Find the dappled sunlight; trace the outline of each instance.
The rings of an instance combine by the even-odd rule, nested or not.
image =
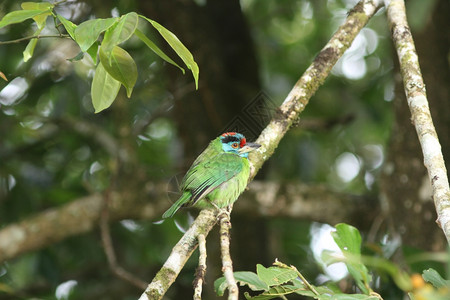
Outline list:
[[[55,294],[56,299],[61,300],[65,300],[70,299],[70,296],[73,291],[78,284],[79,283],[75,280],[68,280],[58,285],[56,289]]]
[[[318,277],[319,283],[323,283],[329,280],[338,281],[342,279],[348,275],[347,268],[343,262],[337,263],[332,264],[327,266],[322,257],[322,252],[326,250],[331,251],[338,254],[342,254],[341,250],[335,242],[331,234],[332,231],[335,231],[335,228],[327,224],[312,223],[310,230],[310,234],[311,238],[310,247],[313,253],[314,257],[316,261],[321,267],[324,273],[324,274]]]
[[[16,77],[3,88],[0,92],[0,104],[7,106],[18,104],[18,101],[22,99],[25,94],[26,94],[29,87],[29,84],[28,84],[26,79],[22,77]]]
[[[368,70],[368,66],[365,58],[376,50],[378,43],[378,36],[376,32],[369,28],[364,28],[357,36],[350,47],[336,64],[332,71],[333,74],[339,76],[343,76],[349,79],[356,80],[363,78],[367,73],[369,71],[375,71],[373,70]],[[371,64],[371,66],[376,68],[380,65],[376,63],[375,64]]]
[[[359,174],[361,167],[361,163],[358,157],[352,153],[346,152],[339,156],[336,160],[335,166],[338,177],[345,183],[349,182],[355,178]]]

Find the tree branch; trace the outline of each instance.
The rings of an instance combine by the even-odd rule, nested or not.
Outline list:
[[[234,213],[267,217],[281,216],[304,219],[333,224],[340,222],[357,222],[358,227],[367,227],[377,214],[378,202],[370,197],[353,195],[334,192],[321,185],[291,184],[284,184],[273,182],[254,181],[250,183],[248,189],[234,205]],[[95,194],[74,200],[69,203],[60,207],[53,208],[30,217],[23,221],[11,224],[2,228],[0,232],[0,262],[16,257],[24,253],[35,251],[72,236],[90,231],[98,225],[103,205],[103,197],[99,194]],[[108,210],[110,222],[128,218],[150,220],[159,218],[169,203],[166,192],[167,184],[163,182],[158,184],[152,184],[152,189],[149,193],[149,198],[153,200],[144,202],[116,193],[112,193]]]
[[[141,300],[152,299],[150,300],[158,299],[162,299],[167,290],[175,280],[182,268],[197,246],[197,239],[200,234],[204,235],[206,237],[209,232],[217,222],[217,215],[214,211],[205,209],[201,211],[199,215],[188,230],[174,247],[169,257],[163,266],[153,279],[139,299]]]
[[[438,217],[437,221],[444,232],[448,242],[450,243],[450,188],[446,169],[437,134],[434,127],[429,108],[424,84],[413,39],[407,22],[404,1],[402,0],[393,0],[386,4],[389,23],[394,43],[398,54],[406,97],[412,116],[412,122],[415,127],[421,146],[424,158],[424,164],[428,171],[429,178],[433,189],[433,195]]]
[[[109,190],[106,190],[104,196],[104,203],[101,214],[100,219],[100,228],[102,244],[107,258],[110,269],[117,277],[132,284],[140,289],[145,289],[147,285],[143,280],[134,275],[123,268],[118,264],[110,232],[109,223],[109,210],[108,208],[110,204],[109,194]]]
[[[256,142],[262,145],[259,149],[250,154],[250,160],[252,169],[250,178],[253,178],[266,160],[271,157],[282,138],[297,119],[299,115],[304,109],[312,96],[328,76],[332,68],[338,60],[349,47],[359,32],[363,28],[378,9],[380,5],[380,1],[376,0],[362,0],[349,12],[348,16],[343,25],[341,25],[331,39],[319,53],[311,64],[294,86],[280,107],[278,112],[268,125],[262,132]]]
[[[194,294],[193,299],[196,300],[201,300],[202,289],[207,267],[206,262],[207,255],[206,244],[206,239],[204,235],[203,234],[199,234],[198,238],[199,256],[199,263],[196,271],[196,275],[193,283],[194,289]]]
[[[229,212],[224,212],[220,213],[219,217],[220,227],[220,240],[222,263],[222,270],[227,283],[228,295],[228,300],[237,300],[239,296],[239,290],[233,272],[232,261],[230,253],[230,231],[231,225],[230,220],[230,216],[231,208]]]

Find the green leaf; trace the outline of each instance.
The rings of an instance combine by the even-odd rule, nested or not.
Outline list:
[[[21,6],[23,10],[41,10],[43,13],[33,17],[33,19],[37,24],[38,28],[43,29],[41,28],[45,27],[46,20],[49,15],[51,15],[51,10],[54,6],[54,5],[48,2],[38,2],[40,3],[34,2],[22,2]]]
[[[109,18],[105,19],[95,19],[86,21],[78,25],[74,30],[74,39],[78,44],[82,51],[85,52],[96,42],[98,38],[101,33],[107,30],[111,27],[117,22],[117,18]]]
[[[20,10],[18,11],[14,11],[9,13],[4,16],[0,22],[0,28],[4,27],[11,24],[19,23],[39,15],[43,13],[42,10]]]
[[[269,286],[280,285],[287,282],[297,278],[298,274],[294,270],[286,268],[272,267],[266,268],[259,263],[257,266],[257,274],[259,278]]]
[[[182,43],[177,37],[177,36],[155,21],[148,18],[142,15],[139,16],[146,20],[157,30],[158,30],[161,35],[168,43],[177,54],[191,71],[193,75],[196,85],[196,89],[198,89],[198,85],[199,69],[197,63],[195,62],[191,53]]]
[[[106,71],[101,62],[98,65],[92,82],[91,91],[92,102],[96,113],[97,113],[107,108],[112,104],[116,97],[118,93],[120,86],[120,82],[116,80]]]
[[[251,290],[255,291],[268,290],[269,286],[259,279],[259,277],[254,272],[242,271],[238,271],[233,273],[236,280],[241,286],[248,285]],[[225,277],[219,277],[214,283],[214,287],[215,291],[218,296],[223,296],[224,293],[227,287],[227,283],[226,282]]]
[[[336,232],[332,232],[333,238],[343,253],[346,258],[345,263],[349,272],[355,280],[356,283],[361,290],[366,294],[370,294],[370,289],[369,285],[371,278],[365,265],[361,261],[361,249],[361,236],[359,232],[355,227],[345,224],[341,223],[336,225]]]
[[[112,51],[108,56],[103,50],[101,46],[100,51],[100,60],[104,67],[107,72],[115,79],[122,83],[126,87],[127,91],[127,97],[130,98],[132,91],[137,79],[137,67],[132,57],[128,53],[128,52],[116,45],[112,50]]]
[[[332,300],[379,300],[380,298],[373,296],[361,294],[335,294],[329,299]]]
[[[76,25],[70,21],[66,19],[60,15],[57,15],[57,17],[63,25],[67,32],[73,40],[75,40],[74,31],[77,27],[77,25]]]
[[[354,255],[360,255],[361,241],[362,240],[359,231],[355,227],[342,223],[335,226],[336,232],[332,233],[334,239],[337,245],[341,248],[342,252],[346,253],[350,253]]]
[[[98,42],[94,42],[90,48],[86,51],[90,56],[92,59],[94,63],[94,65],[97,64],[97,55],[99,46]]]
[[[279,286],[275,286],[271,287],[268,291],[263,292],[263,293],[253,297],[246,293],[245,294],[246,299],[259,300],[264,300],[278,298],[281,296],[287,295],[289,294],[296,293],[300,288],[296,286],[290,285],[283,285]]]
[[[244,285],[248,285],[250,289],[254,291],[263,290],[268,290],[269,286],[258,277],[258,275],[253,272],[243,271],[239,271],[241,272],[234,272],[235,279],[239,282],[241,286]]]
[[[437,271],[432,268],[427,269],[423,271],[423,272],[422,276],[424,280],[432,284],[434,287],[439,288],[446,287],[450,287],[450,280],[446,280],[443,278],[441,276]]]
[[[223,296],[228,285],[226,281],[225,277],[221,277],[217,279],[216,279],[214,283],[214,289],[217,295],[219,296]]]
[[[67,60],[71,62],[78,61],[82,60],[84,57],[84,52],[80,51],[82,52],[80,52],[75,56],[71,58],[67,59]]]
[[[161,58],[167,62],[177,67],[181,70],[183,74],[185,74],[185,70],[181,67],[169,57],[155,44],[143,33],[138,29],[135,30],[135,35],[140,39],[156,54]]]
[[[26,62],[33,56],[34,50],[38,40],[37,38],[32,38],[28,43],[24,51],[23,52],[23,58],[24,62]],[[34,35],[39,35],[43,29],[44,28],[39,28],[35,31]]]
[[[104,53],[108,56],[112,51],[114,47],[127,40],[133,35],[137,27],[138,23],[138,15],[133,12],[127,14],[120,17],[119,21],[112,26],[106,31],[101,47]]]

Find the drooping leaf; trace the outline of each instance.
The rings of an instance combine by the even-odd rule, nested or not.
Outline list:
[[[94,77],[92,82],[91,91],[92,102],[96,113],[97,113],[107,108],[112,104],[116,97],[118,93],[120,86],[120,82],[116,80],[106,71],[101,62],[97,66]]]
[[[94,42],[90,48],[86,51],[90,56],[95,64],[97,64],[97,55],[99,46],[98,42]]]
[[[336,231],[332,233],[333,238],[343,253],[346,258],[345,263],[349,272],[355,280],[358,286],[365,294],[369,294],[370,292],[369,284],[371,280],[371,277],[365,265],[361,261],[360,254],[361,256],[361,236],[359,232],[355,227],[345,224],[341,223],[336,225]]]
[[[423,272],[422,276],[424,280],[432,284],[434,287],[439,288],[446,287],[450,287],[450,280],[446,280],[443,278],[441,276],[437,271],[432,268],[427,269],[423,271]]]
[[[181,67],[169,57],[154,43],[143,33],[138,29],[136,29],[135,34],[138,38],[139,38],[156,54],[161,58],[167,62],[177,67],[181,70],[183,74],[185,74],[185,70]]]
[[[238,271],[233,273],[236,280],[241,286],[248,285],[251,290],[255,291],[268,290],[269,286],[259,279],[259,277],[254,272],[242,271]],[[214,288],[218,296],[223,296],[224,293],[227,287],[227,283],[226,282],[225,277],[219,277],[214,283]]]
[[[23,10],[41,10],[43,13],[33,17],[33,19],[36,23],[38,27],[38,28],[42,29],[45,25],[45,24],[47,17],[51,15],[51,10],[54,6],[54,5],[48,2],[22,2],[21,6]]]
[[[73,62],[75,61],[79,61],[84,58],[84,52],[80,51],[77,55],[71,58],[67,59],[68,61]]]
[[[137,67],[132,57],[128,53],[128,52],[118,46],[114,46],[109,56],[104,52],[102,47],[100,47],[100,60],[104,67],[107,72],[115,79],[122,83],[126,87],[127,91],[127,96],[130,97],[134,86],[136,82],[137,78]]]
[[[75,40],[74,31],[76,27],[77,29],[77,25],[76,25],[72,22],[66,19],[62,16],[61,15],[57,15],[57,17],[63,25],[67,32],[73,40]]]
[[[36,46],[38,39],[36,38],[32,38],[28,43],[24,51],[23,52],[23,58],[24,62],[26,62],[33,56],[34,50]],[[43,28],[39,28],[35,31],[34,35],[39,35]]]
[[[279,285],[290,281],[297,278],[298,274],[292,269],[276,267],[272,267],[266,268],[259,263],[257,266],[257,274],[259,278],[269,286]]]
[[[195,62],[191,53],[183,44],[177,37],[177,36],[155,21],[148,18],[144,16],[140,15],[140,17],[146,20],[156,29],[172,48],[183,61],[186,65],[191,71],[193,75],[196,85],[196,89],[198,89],[198,85],[199,69],[197,63]]]
[[[74,38],[77,43],[83,52],[85,52],[96,42],[98,38],[101,33],[107,30],[117,22],[117,18],[108,18],[106,19],[95,19],[86,21],[78,25],[74,30]]]
[[[42,10],[17,10],[19,11],[14,11],[7,14],[1,19],[0,24],[0,28],[4,27],[11,24],[20,23],[26,20],[34,17],[39,15],[43,13]]]
[[[137,27],[138,23],[138,16],[136,13],[132,12],[127,14],[120,17],[119,21],[112,26],[106,31],[101,47],[104,53],[108,56],[112,51],[114,47],[127,40],[133,35]]]

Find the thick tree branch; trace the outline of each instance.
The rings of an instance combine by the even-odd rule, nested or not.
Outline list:
[[[394,43],[398,54],[405,92],[412,117],[412,121],[415,127],[421,146],[424,158],[424,164],[428,171],[429,178],[433,189],[433,196],[438,216],[437,222],[443,230],[448,242],[450,243],[450,188],[446,169],[437,134],[434,127],[430,112],[424,83],[419,64],[418,59],[413,40],[406,18],[405,6],[403,0],[393,0],[386,4],[388,18]]]
[[[366,197],[334,192],[321,185],[291,184],[285,184],[270,182],[255,181],[250,184],[248,189],[234,205],[234,213],[239,213],[269,217],[274,216],[284,216],[333,224],[340,222],[357,222],[358,227],[367,227],[374,218],[377,211],[377,200]],[[89,196],[75,200],[63,206],[50,209],[20,222],[8,225],[0,230],[0,262],[16,257],[22,254],[40,249],[72,236],[90,231],[98,225],[103,205],[103,197],[99,194],[94,194]],[[167,183],[153,184],[152,193],[148,195],[151,201],[142,202],[138,200],[112,193],[108,210],[110,222],[128,218],[149,220],[159,218],[169,203],[166,192]]]

